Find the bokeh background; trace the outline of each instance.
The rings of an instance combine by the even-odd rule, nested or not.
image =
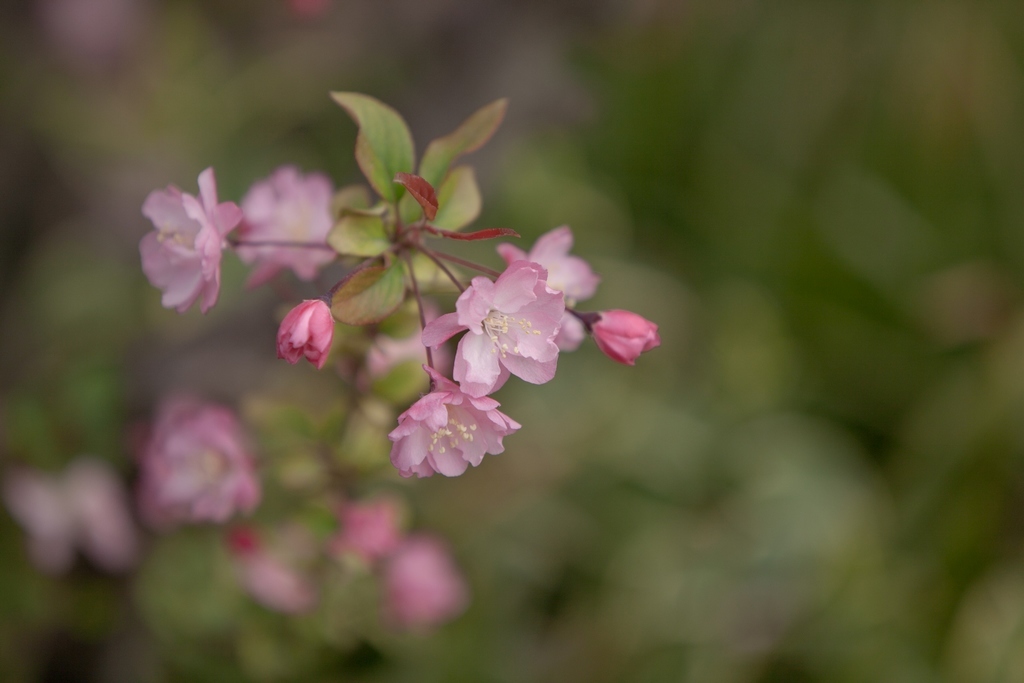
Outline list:
[[[338,185],[361,180],[351,157],[355,127],[327,96],[329,90],[366,91],[403,112],[420,147],[498,96],[512,100],[505,124],[490,145],[474,155],[485,202],[480,224],[514,227],[527,243],[560,223],[572,225],[580,254],[604,277],[594,308],[630,308],[660,324],[663,344],[630,368],[611,363],[591,346],[561,359],[557,379],[542,388],[511,382],[498,398],[524,429],[506,441],[507,452],[458,478],[403,482],[387,471],[368,484],[407,496],[414,523],[449,538],[475,597],[466,615],[430,634],[382,635],[343,600],[328,638],[318,624],[262,612],[225,587],[209,529],[149,539],[150,555],[134,575],[114,579],[83,565],[63,579],[43,577],[27,561],[21,529],[0,513],[0,679],[7,681],[262,681],[899,682],[1024,681],[1024,3],[991,1],[629,0],[287,2],[283,0],[37,0],[0,6],[0,458],[56,471],[81,452],[102,456],[132,481],[138,435],[162,396],[182,389],[240,407],[252,419],[269,399],[313,415],[330,397],[334,381],[273,357],[280,300],[272,290],[244,291],[244,268],[229,256],[219,305],[207,316],[166,311],[140,271],[137,242],[150,227],[139,211],[148,191],[173,183],[193,192],[198,171],[215,166],[222,199],[238,201],[250,184],[285,162],[329,173]],[[489,245],[474,253],[497,267]],[[265,477],[282,463],[264,455]]]

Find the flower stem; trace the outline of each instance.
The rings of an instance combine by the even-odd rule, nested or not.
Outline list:
[[[281,240],[256,240],[248,241],[229,238],[228,241],[234,247],[276,247],[299,248],[317,249],[326,250],[334,250],[329,245],[319,242],[304,242]]]
[[[594,312],[580,312],[568,307],[565,310],[583,323],[587,332],[592,333],[593,325],[601,319],[600,313]]]
[[[417,303],[420,322],[422,331],[426,326],[424,307],[417,280],[413,268],[411,257],[410,257],[407,252],[403,254],[408,267],[414,295]],[[431,347],[424,346],[426,352],[427,364],[431,369],[434,369]]]
[[[430,250],[420,246],[420,251],[433,261],[447,276],[455,285],[459,289],[460,293],[465,291],[466,288],[444,264],[439,258],[440,254],[436,254]]]
[[[442,252],[432,252],[427,254],[434,257],[472,269],[479,271],[495,278],[499,277],[501,273],[482,265]]]

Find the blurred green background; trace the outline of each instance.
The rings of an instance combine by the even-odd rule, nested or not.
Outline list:
[[[628,308],[660,323],[663,345],[629,368],[611,363],[591,346],[561,359],[556,380],[540,388],[512,382],[499,395],[504,411],[525,425],[501,454],[459,478],[401,482],[389,471],[373,483],[408,495],[415,524],[450,538],[475,598],[464,617],[428,636],[352,636],[343,598],[333,641],[309,623],[210,602],[219,589],[201,558],[212,537],[199,529],[159,543],[137,576],[116,580],[82,569],[62,581],[41,577],[28,564],[19,527],[0,514],[0,681],[292,681],[897,682],[1024,681],[1024,3],[1000,1],[547,0],[543,1],[334,0],[320,16],[303,16],[284,0],[42,0],[0,4],[0,458],[55,470],[82,451],[108,458],[130,479],[140,427],[166,392],[186,390],[240,406],[262,396],[301,397],[312,407],[333,385],[274,358],[276,294],[243,291],[244,269],[228,256],[220,304],[207,316],[166,311],[140,271],[137,242],[150,227],[139,211],[146,193],[172,182],[191,192],[200,169],[215,166],[222,199],[238,201],[250,184],[285,162],[329,173],[337,185],[361,180],[351,158],[355,127],[327,97],[328,90],[363,90],[403,112],[420,147],[498,96],[512,100],[505,125],[489,146],[473,156],[485,198],[481,224],[514,227],[526,243],[561,223],[574,228],[577,250],[604,278],[593,308]],[[490,246],[465,250],[498,265]]]

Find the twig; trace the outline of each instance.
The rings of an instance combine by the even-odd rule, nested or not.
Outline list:
[[[409,269],[410,278],[412,282],[413,293],[417,303],[421,328],[421,332],[426,326],[424,307],[418,286],[418,283],[413,268],[412,260],[406,252],[404,256]],[[424,345],[427,359],[427,365],[432,369],[434,369],[431,347]]]
[[[454,275],[443,263],[436,254],[428,249],[420,247],[420,250],[438,266],[458,288],[460,292],[465,292],[465,288],[459,280]]]
[[[501,273],[482,265],[441,252],[431,252],[436,257],[459,265],[479,271],[495,278],[499,277]]]

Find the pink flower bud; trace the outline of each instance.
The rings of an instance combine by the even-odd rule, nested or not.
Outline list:
[[[278,358],[286,360],[294,365],[303,356],[319,369],[324,366],[333,340],[334,323],[330,309],[322,299],[304,300],[284,317],[279,329],[277,341]]]
[[[639,315],[626,310],[601,311],[599,320],[592,325],[593,337],[601,351],[615,361],[632,366],[639,355],[661,345],[661,341],[658,332],[658,326]]]
[[[445,543],[426,534],[407,538],[391,557],[385,572],[386,594],[386,612],[392,622],[398,627],[411,628],[423,628],[433,626],[454,618],[464,611],[469,601],[468,589],[464,579],[455,565]]]

